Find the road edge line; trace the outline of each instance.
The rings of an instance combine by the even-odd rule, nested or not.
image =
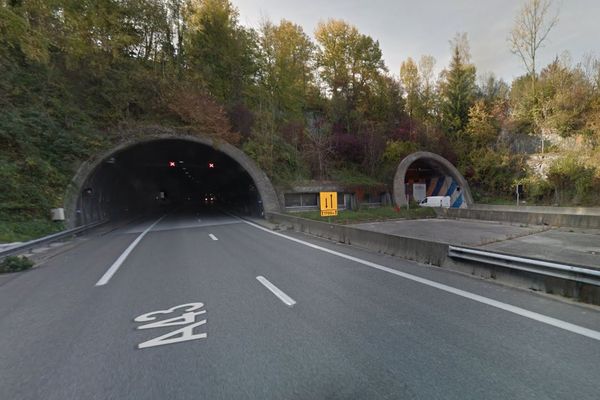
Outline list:
[[[370,261],[365,260],[317,245],[270,230],[254,223],[240,218],[244,223],[271,234],[333,255],[353,261],[369,267],[393,274],[394,275],[450,293],[484,304],[518,315],[580,335],[596,340],[600,341],[600,332],[561,320],[505,303],[457,288],[384,266]]]

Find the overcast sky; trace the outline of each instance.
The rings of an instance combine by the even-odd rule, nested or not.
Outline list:
[[[425,53],[436,57],[438,71],[449,63],[450,55],[449,40],[458,32],[467,32],[470,41],[472,57],[480,74],[491,72],[508,81],[523,73],[523,67],[518,58],[510,53],[507,38],[516,14],[525,0],[231,0],[240,10],[240,22],[247,26],[258,27],[262,19],[267,18],[274,22],[284,18],[301,25],[311,37],[318,22],[332,18],[343,19],[357,27],[361,33],[368,34],[380,42],[386,64],[391,72],[397,76],[401,62],[409,56],[417,59]],[[568,50],[574,63],[578,63],[587,52],[600,57],[600,0],[554,0],[554,12],[559,12],[559,22],[550,35],[546,47],[540,50],[540,65],[545,65],[558,55]]]

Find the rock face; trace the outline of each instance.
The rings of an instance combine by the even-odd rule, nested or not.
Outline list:
[[[528,157],[527,161],[527,165],[535,175],[546,180],[549,167],[553,164],[554,161],[560,157],[560,154],[556,153],[549,154],[533,154]]]
[[[530,135],[511,135],[511,138],[505,137],[503,139],[514,152],[528,154],[527,160],[527,164],[535,176],[546,179],[549,167],[566,152],[577,152],[583,156],[593,150],[584,136],[580,135],[569,137],[563,137],[555,133],[549,132],[544,132],[544,153],[541,152],[541,137]]]

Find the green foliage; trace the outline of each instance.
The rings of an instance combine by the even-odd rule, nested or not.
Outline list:
[[[520,155],[514,155],[504,149],[500,149],[496,150],[489,148],[482,147],[474,150],[470,154],[468,162],[460,165],[468,180],[472,190],[481,194],[500,196],[511,196],[514,191],[514,184],[516,180],[523,177],[525,169],[524,157]]]
[[[315,46],[299,25],[294,24],[290,21],[282,20],[278,26],[268,22],[262,26],[259,40],[261,52],[260,63],[260,85],[263,90],[261,99],[261,103],[268,105],[277,120],[303,119],[303,113],[317,89],[314,84]]]
[[[485,104],[481,99],[469,108],[469,119],[465,130],[466,132],[469,144],[476,148],[493,145],[496,141],[500,132],[500,128],[497,120],[495,120],[493,116]]]
[[[67,185],[79,163],[120,140],[130,131],[120,128],[152,124],[172,126],[209,134],[242,147],[278,184],[304,179],[336,179],[346,184],[371,186],[391,183],[397,164],[408,154],[419,149],[440,153],[458,164],[478,193],[486,197],[503,196],[517,179],[526,178],[522,155],[512,155],[498,144],[513,133],[558,133],[564,136],[581,136],[588,147],[589,166],[555,165],[550,180],[531,181],[535,198],[548,199],[550,186],[561,192],[562,201],[593,202],[597,179],[592,171],[600,166],[600,63],[597,59],[587,67],[556,61],[539,73],[514,79],[511,87],[489,75],[477,89],[475,66],[471,63],[466,35],[458,35],[452,43],[452,60],[436,80],[433,57],[422,57],[418,63],[409,58],[400,67],[400,83],[386,68],[379,42],[345,21],[333,19],[319,24],[314,34],[315,41],[298,25],[284,19],[277,24],[266,21],[258,31],[242,26],[237,10],[229,0],[134,0],[122,1],[22,0],[0,1],[0,221],[45,220],[49,208],[60,205]],[[29,237],[15,225],[4,225],[5,238]],[[537,83],[537,94],[530,83]]]
[[[525,198],[528,203],[543,204],[553,204],[553,197],[555,191],[553,184],[546,179],[543,179],[535,175],[529,175],[518,181],[518,183],[523,184],[525,194]]]
[[[556,199],[559,204],[563,204],[570,201],[575,204],[587,204],[598,200],[598,191],[600,188],[600,182],[597,177],[597,170],[582,163],[579,159],[576,154],[567,154],[554,162],[550,167],[548,173],[548,181],[553,184],[556,191]]]
[[[359,185],[363,187],[367,187],[380,186],[381,184],[379,181],[371,177],[358,169],[359,168],[348,166],[350,167],[339,169],[332,171],[332,177],[335,181],[345,185]]]
[[[34,266],[34,263],[25,256],[9,256],[3,260],[0,264],[0,272],[17,272],[29,269]]]
[[[207,86],[211,94],[223,103],[231,105],[241,102],[248,92],[251,81],[257,69],[256,62],[257,45],[255,32],[246,29],[239,25],[238,18],[238,13],[229,0],[190,1],[185,17],[188,31],[185,40],[186,57],[193,70]]]
[[[398,141],[392,140],[387,142],[385,149],[382,156],[381,163],[382,176],[384,177],[386,181],[391,181],[400,162],[408,155],[418,150],[418,146],[416,143],[407,141]]]
[[[64,230],[64,224],[59,222],[50,221],[49,219],[43,219],[33,218],[25,213],[18,213],[13,210],[11,214],[4,214],[0,220],[0,243],[22,242],[34,239]]]
[[[383,77],[387,70],[382,57],[382,52],[378,42],[369,36],[360,33],[357,28],[342,20],[331,19],[326,22],[319,23],[315,32],[315,37],[319,46],[316,57],[320,78],[325,83],[327,92],[332,97],[330,107],[330,117],[332,122],[342,124],[348,133],[357,129],[356,121],[361,112],[370,108],[369,100],[372,89]]]
[[[286,141],[279,135],[275,132],[275,123],[272,114],[267,113],[259,114],[259,118],[256,124],[257,126],[250,138],[243,145],[243,150],[252,158],[253,158],[262,169],[269,174],[276,183],[286,183],[298,180],[305,179],[308,175],[308,171],[300,158],[300,154],[296,147]]]
[[[586,113],[590,107],[589,94],[592,89],[591,85],[586,79],[583,71],[579,68],[571,69],[557,59],[542,71],[537,87],[539,100],[537,113],[538,125],[543,129],[550,130],[566,137],[578,133],[584,129],[586,121]]]
[[[442,84],[442,93],[441,97],[442,109],[442,120],[443,124],[451,138],[455,138],[463,132],[468,122],[469,116],[469,110],[472,105],[475,98],[476,90],[476,70],[474,65],[466,63],[461,54],[459,46],[455,45],[453,51],[453,55],[449,69],[445,74],[445,78]]]

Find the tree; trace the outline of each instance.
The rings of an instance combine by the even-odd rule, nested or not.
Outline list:
[[[450,42],[453,43],[453,54],[449,69],[442,73],[443,80],[441,86],[441,99],[442,123],[452,139],[457,139],[462,134],[468,122],[469,110],[475,99],[476,89],[476,70],[474,65],[464,62],[470,58],[465,51],[464,43],[456,42]]]
[[[306,130],[306,136],[307,140],[304,153],[312,169],[312,174],[320,180],[325,179],[329,174],[329,169],[333,152],[333,148],[331,134],[331,127],[325,119],[318,115],[314,115],[309,118],[308,126]]]
[[[286,20],[282,20],[279,25],[275,25],[270,22],[265,22],[261,28],[259,41],[261,50],[260,77],[260,83],[265,92],[265,97],[272,101],[271,110],[278,120],[286,120],[291,118],[300,119],[311,94],[315,88],[313,71],[315,46],[304,32],[300,26]]]
[[[536,124],[542,132],[554,132],[566,137],[582,131],[585,127],[587,114],[592,98],[593,89],[590,83],[586,78],[584,72],[579,68],[571,68],[565,60],[561,61],[558,58],[541,71],[538,86],[538,110]]]
[[[202,135],[209,135],[217,140],[222,140],[234,144],[238,144],[240,139],[239,134],[232,131],[232,127],[222,106],[202,90],[180,85],[174,88],[170,96],[170,100],[167,107],[184,122],[189,131]]]
[[[369,36],[361,34],[355,27],[341,20],[331,20],[319,23],[315,32],[315,37],[319,46],[317,53],[317,62],[319,69],[319,76],[325,87],[327,95],[331,97],[333,107],[335,111],[334,120],[343,122],[347,131],[351,131],[354,115],[359,108],[368,109],[368,100],[371,88],[380,79],[387,70],[382,57],[382,53],[378,43]]]
[[[533,107],[534,121],[538,119],[537,98],[537,91],[536,87],[537,75],[537,59],[538,51],[544,44],[551,30],[558,23],[558,15],[549,16],[552,0],[527,0],[517,15],[515,22],[508,39],[510,44],[511,51],[521,59],[531,80],[531,89],[533,101]],[[540,131],[541,145],[541,151],[544,152],[544,131],[537,126],[535,127]]]
[[[435,58],[430,55],[422,55],[419,61],[419,71],[421,83],[422,84],[421,99],[426,125],[428,126],[428,121],[435,113],[435,105],[436,101],[435,94],[434,69],[436,62]]]
[[[208,88],[211,95],[230,107],[243,101],[255,77],[256,71],[256,39],[253,32],[239,25],[237,9],[227,0],[189,0],[184,16],[187,32],[184,38],[185,47],[186,64]]]
[[[552,0],[527,0],[517,15],[515,22],[508,38],[512,53],[519,56],[531,78],[532,91],[535,98],[535,87],[537,76],[537,57],[538,51],[544,44],[551,30],[558,23],[558,16],[549,16],[550,9],[552,4]]]
[[[490,147],[496,140],[500,130],[496,121],[483,100],[478,100],[469,110],[469,121],[466,127],[466,132],[469,138],[469,143],[473,148]]]
[[[406,103],[405,108],[410,118],[414,118],[419,114],[420,104],[420,100],[421,82],[418,68],[416,64],[410,56],[407,60],[402,62],[400,69],[400,79],[406,95]]]

